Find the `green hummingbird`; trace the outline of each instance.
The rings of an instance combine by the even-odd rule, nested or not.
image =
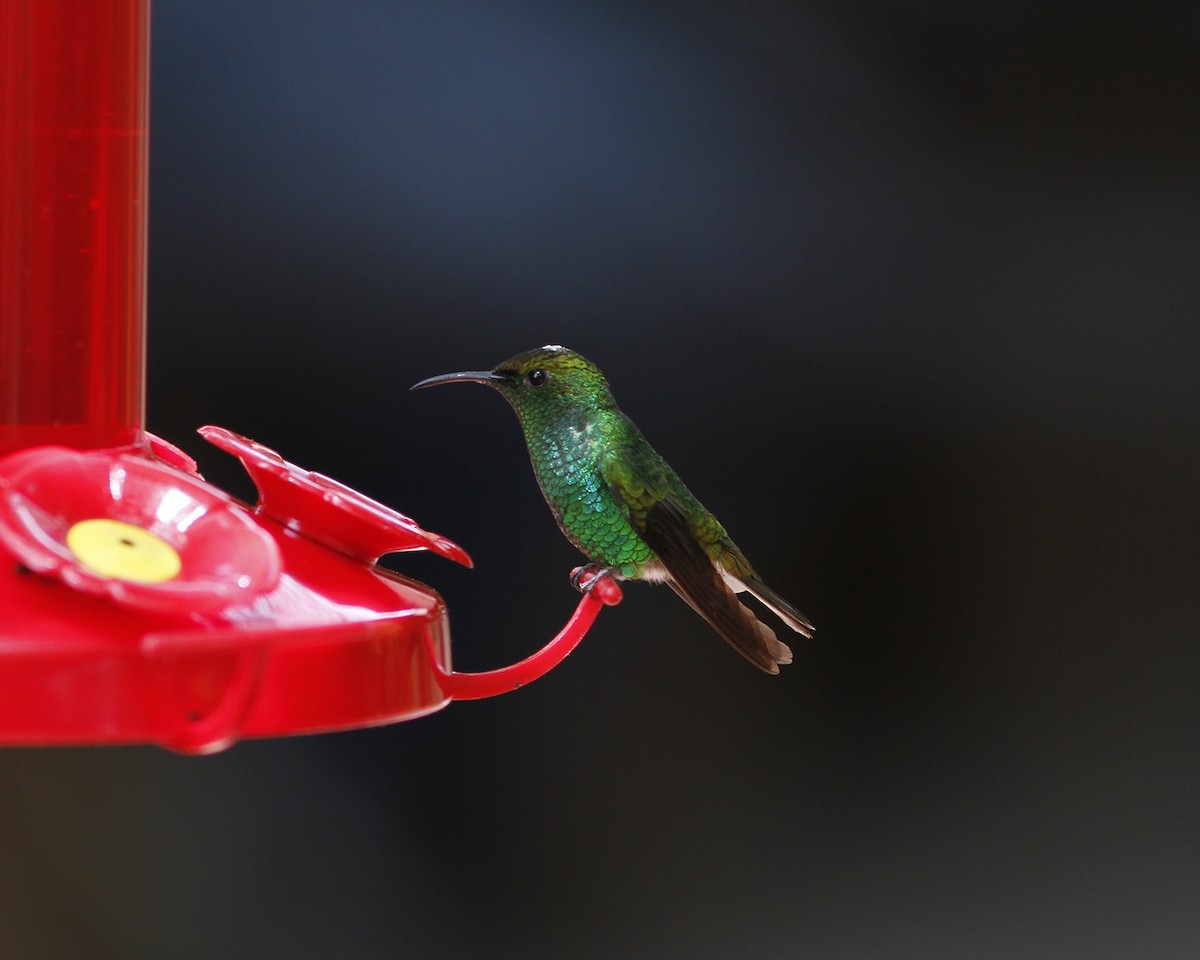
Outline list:
[[[778,665],[792,662],[792,651],[735,596],[748,590],[798,633],[811,637],[814,628],[804,615],[765,584],[716,518],[699,502],[628,417],[619,409],[602,372],[584,357],[559,345],[549,345],[513,356],[490,371],[459,372],[428,378],[412,386],[413,390],[450,383],[473,382],[496,388],[520,419],[536,478],[562,532],[590,560],[572,579],[585,590],[601,576],[666,583],[742,655],[767,673],[778,674]]]

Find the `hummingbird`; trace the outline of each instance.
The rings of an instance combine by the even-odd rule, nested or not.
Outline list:
[[[412,390],[453,383],[479,383],[496,389],[514,409],[522,427],[536,479],[563,534],[590,562],[576,571],[572,582],[585,591],[604,575],[619,580],[665,582],[743,656],[766,673],[777,674],[779,665],[792,662],[792,651],[736,597],[747,590],[797,633],[811,638],[814,627],[801,612],[766,585],[717,519],[702,505],[618,406],[602,372],[583,356],[560,345],[548,345],[513,356],[491,370],[458,372],[423,379]]]

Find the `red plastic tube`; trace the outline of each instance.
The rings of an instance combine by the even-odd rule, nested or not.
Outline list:
[[[149,0],[0,0],[0,454],[25,447],[54,443],[79,448],[111,447],[142,443],[144,420],[148,46]]]

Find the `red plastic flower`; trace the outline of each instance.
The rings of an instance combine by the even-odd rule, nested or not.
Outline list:
[[[102,596],[143,611],[178,616],[213,613],[232,604],[246,602],[276,586],[282,566],[277,545],[233,499],[193,477],[146,457],[120,451],[78,451],[57,446],[26,449],[0,460],[0,542],[29,570],[57,577],[78,590]]]

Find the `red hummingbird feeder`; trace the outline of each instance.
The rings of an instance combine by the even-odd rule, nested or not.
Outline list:
[[[155,743],[189,754],[219,751],[240,738],[350,729],[411,719],[454,701],[509,692],[554,668],[578,644],[603,606],[621,601],[620,588],[606,578],[584,595],[564,629],[543,648],[516,665],[475,675],[452,670],[447,610],[433,589],[378,566],[381,555],[422,549],[470,566],[463,548],[328,477],[298,467],[262,445],[216,426],[199,430],[206,440],[241,460],[259,490],[252,507],[202,480],[191,457],[144,430],[147,133],[149,0],[0,0],[0,208],[0,745]]]

